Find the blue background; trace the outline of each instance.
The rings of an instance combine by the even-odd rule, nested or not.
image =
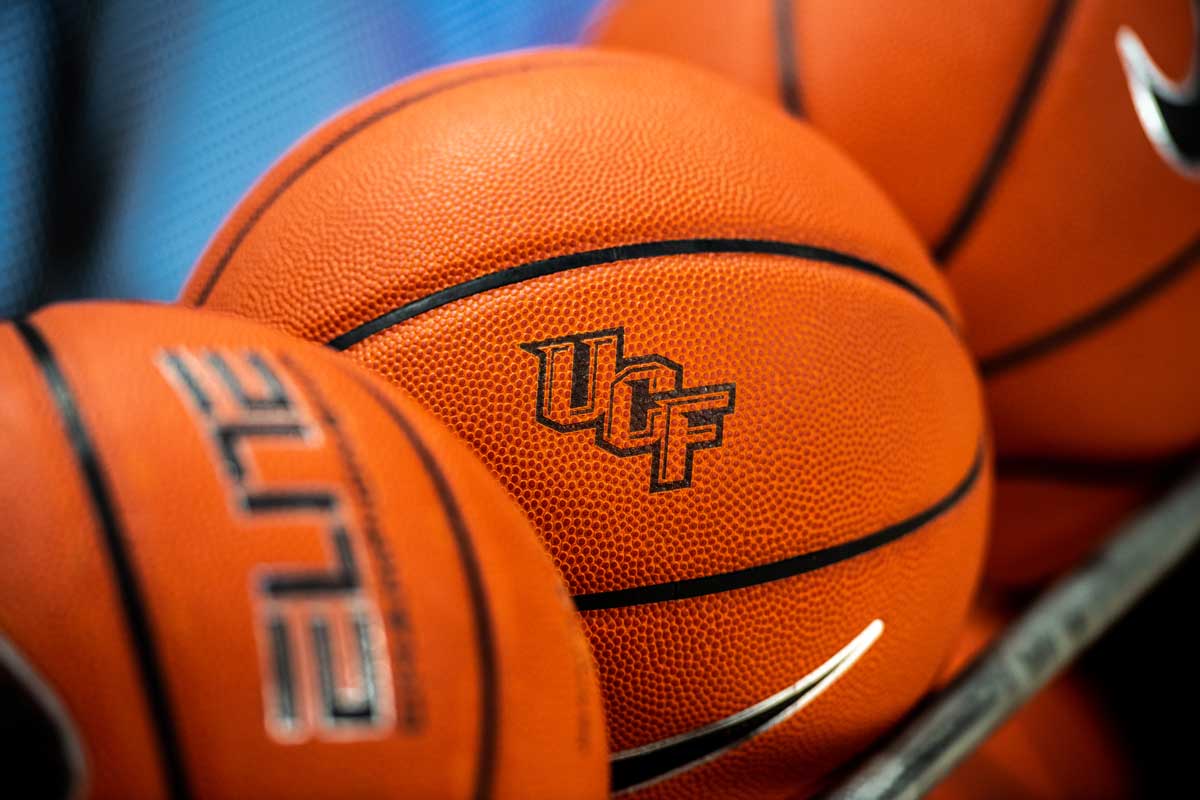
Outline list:
[[[11,315],[51,300],[83,296],[113,296],[173,300],[204,244],[252,182],[300,136],[345,105],[408,74],[453,61],[510,49],[575,40],[596,0],[359,0],[352,2],[305,0],[222,0],[151,3],[131,0],[103,3],[0,2],[0,141],[12,143],[0,150],[0,315]]]

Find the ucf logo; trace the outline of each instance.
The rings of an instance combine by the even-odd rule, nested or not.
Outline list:
[[[549,339],[520,345],[538,359],[539,371],[536,418],[539,423],[560,432],[595,430],[595,445],[620,457],[651,454],[650,492],[688,488],[691,484],[694,451],[722,446],[724,416],[734,411],[734,384],[721,384],[684,389],[682,366],[660,355],[624,356],[624,330],[616,328]]]

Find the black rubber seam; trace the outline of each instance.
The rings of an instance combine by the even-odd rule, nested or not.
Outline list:
[[[15,321],[15,327],[43,376],[82,475],[97,518],[132,642],[169,796],[178,800],[185,800],[192,796],[161,662],[156,648],[153,628],[126,537],[118,520],[114,502],[96,448],[84,425],[75,396],[45,339],[32,323],[23,319]]]
[[[747,253],[783,256],[850,268],[875,276],[906,291],[938,314],[957,336],[957,330],[948,310],[918,285],[899,274],[872,262],[846,253],[812,245],[757,239],[697,238],[636,243],[558,256],[497,271],[441,290],[387,312],[332,339],[327,345],[338,350],[344,350],[378,333],[421,314],[480,293],[549,275],[587,267],[658,257],[699,254]]]
[[[1200,238],[1198,238],[1139,282],[1107,303],[1051,331],[1026,342],[981,359],[980,369],[985,378],[993,377],[1046,355],[1091,334],[1134,310],[1157,295],[1200,265]]]
[[[1016,96],[993,145],[963,204],[942,238],[933,248],[934,258],[944,266],[952,259],[985,206],[1033,108],[1034,102],[1047,74],[1062,35],[1074,0],[1057,0],[1052,9],[1042,30]]]
[[[253,212],[240,228],[203,285],[194,304],[198,307],[205,304],[238,248],[259,220],[292,185],[311,169],[346,142],[373,125],[421,101],[476,82],[506,75],[569,66],[585,66],[602,62],[572,62],[562,61],[533,64],[524,64],[480,73],[452,80],[411,96],[399,100],[374,112],[337,135],[301,164],[283,180]]]
[[[793,0],[774,0],[776,37],[781,101],[788,112],[797,117],[804,117],[804,109],[799,82],[793,12]]]
[[[343,368],[373,399],[401,431],[416,453],[432,482],[452,533],[463,569],[474,619],[481,682],[480,699],[481,706],[476,775],[472,797],[481,800],[493,797],[497,752],[499,673],[494,631],[479,559],[460,507],[447,478],[428,447],[402,412],[376,387],[349,369]]]
[[[309,370],[287,354],[281,352],[277,356],[280,362],[292,375],[328,433],[332,436],[347,479],[350,493],[359,512],[363,537],[384,601],[383,618],[386,626],[393,634],[388,643],[388,657],[392,664],[392,676],[396,687],[393,694],[398,704],[403,703],[404,714],[398,715],[406,733],[418,733],[423,722],[419,689],[414,682],[411,670],[406,669],[400,652],[411,647],[412,632],[408,609],[404,606],[396,559],[382,526],[393,521],[382,519],[361,458],[341,417],[336,413],[327,396]]]
[[[1088,460],[1042,456],[1007,455],[997,457],[996,474],[1001,479],[1025,479],[1077,484],[1126,486],[1144,484],[1156,485],[1168,483],[1200,459],[1200,446],[1194,446],[1179,453],[1157,459]]]
[[[884,546],[917,531],[935,519],[952,509],[969,494],[978,481],[983,469],[986,457],[984,448],[981,444],[970,466],[961,481],[945,496],[928,508],[909,518],[863,537],[819,550],[765,564],[719,574],[611,591],[576,595],[573,599],[578,611],[591,611],[681,600],[740,589],[798,576],[853,558]]]

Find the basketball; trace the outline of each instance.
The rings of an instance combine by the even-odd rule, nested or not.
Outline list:
[[[815,131],[720,79],[664,60],[587,51],[549,50],[463,64],[400,83],[355,106],[309,135],[265,175],[216,233],[182,295],[186,304],[256,319],[344,353],[408,391],[468,442],[525,510],[564,575],[597,659],[607,717],[613,790],[636,798],[797,797],[889,728],[927,690],[963,621],[981,566],[989,497],[989,454],[980,391],[954,303],[916,236],[870,180]]]
[[[1072,671],[1055,679],[990,736],[985,743],[928,795],[933,800],[1044,800],[1050,798],[1104,800],[1144,796],[1120,729],[1109,715],[1100,695],[1084,674]],[[973,610],[969,623],[939,683],[947,684],[1003,630],[1008,616],[993,610]]]
[[[1044,689],[987,740],[977,752],[944,780],[928,797],[933,800],[1120,800],[1139,796],[1132,767],[1118,731],[1088,686],[1070,673]]]
[[[626,0],[606,4],[592,27],[592,38],[607,46],[655,51],[714,69],[811,123],[847,150],[889,193],[919,232],[962,302],[967,339],[980,364],[996,438],[998,491],[989,576],[1003,583],[1032,581],[1069,565],[1159,486],[1162,471],[1200,446],[1200,377],[1190,357],[1200,336],[1200,180],[1199,6],[1186,0],[1043,0],[982,4],[966,0],[920,3],[681,0]]]
[[[608,778],[599,693],[576,615],[526,519],[477,459],[410,399],[343,359],[248,322],[171,307],[114,303],[58,305],[0,327],[0,440],[5,441],[0,499],[5,514],[0,589],[0,689],[4,710],[6,780],[23,796],[84,798],[605,797]]]

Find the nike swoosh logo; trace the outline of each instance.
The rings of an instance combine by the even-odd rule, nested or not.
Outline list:
[[[1180,174],[1193,179],[1200,179],[1200,1],[1192,0],[1194,43],[1189,74],[1182,82],[1174,82],[1160,70],[1135,32],[1123,25],[1117,32],[1116,46],[1125,72],[1136,113],[1149,140],[1163,159]]]
[[[876,619],[834,656],[801,680],[759,703],[701,728],[656,742],[616,753],[610,759],[611,785],[614,795],[632,792],[707,763],[740,744],[782,723],[814,700],[855,664],[883,633],[884,623]]]

